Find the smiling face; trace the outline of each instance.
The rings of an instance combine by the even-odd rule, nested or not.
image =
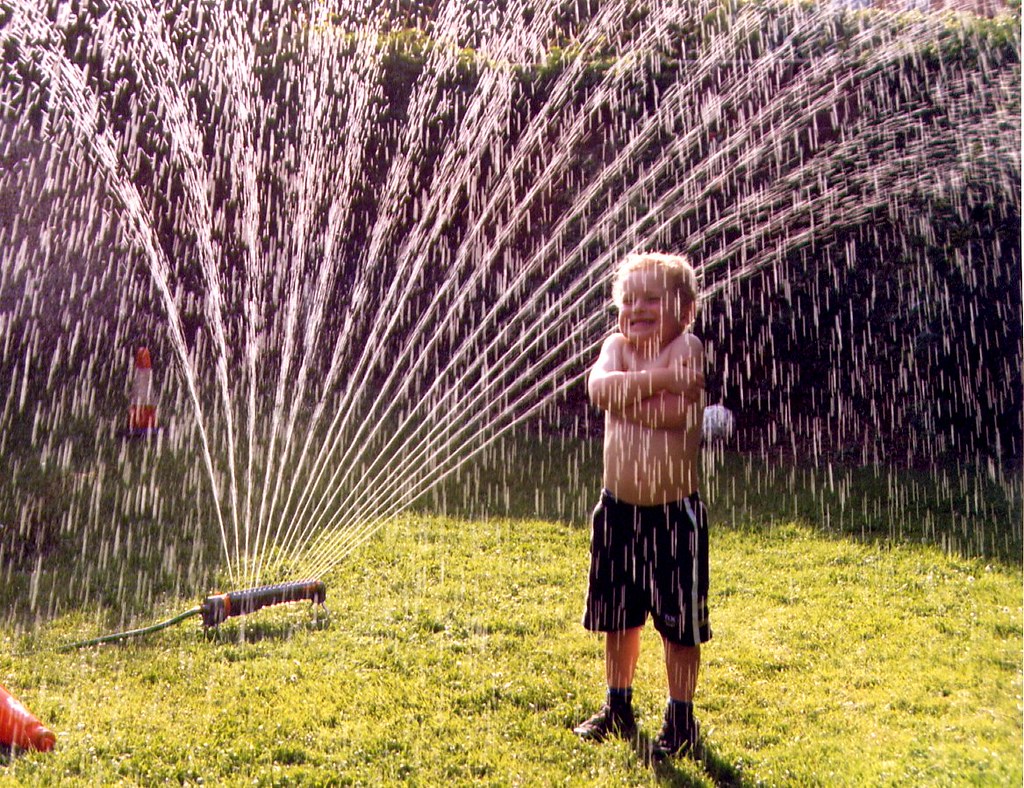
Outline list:
[[[621,290],[618,303],[618,329],[635,348],[645,354],[657,353],[668,343],[683,333],[690,320],[692,305],[684,303],[680,291],[670,285],[669,278],[664,271],[655,266],[647,266],[630,271],[621,282]]]

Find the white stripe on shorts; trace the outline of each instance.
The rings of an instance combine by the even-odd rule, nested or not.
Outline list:
[[[694,645],[699,645],[701,638],[699,624],[698,597],[699,581],[699,563],[698,559],[699,545],[699,526],[696,512],[692,506],[690,499],[686,498],[684,503],[692,525],[690,534],[692,569],[692,580],[690,606]]]

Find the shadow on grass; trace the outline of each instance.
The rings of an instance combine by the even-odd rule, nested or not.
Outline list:
[[[704,768],[716,786],[732,788],[737,788],[749,784],[743,778],[739,770],[735,765],[721,757],[713,748],[705,744],[703,749],[702,762]]]
[[[205,630],[205,637],[208,642],[227,645],[236,645],[240,642],[251,644],[265,641],[278,642],[289,640],[300,632],[317,631],[330,628],[330,617],[321,613],[316,616],[311,612],[307,621],[266,621],[254,620]]]
[[[660,785],[689,788],[703,784],[685,772],[678,768],[677,764],[684,759],[701,766],[713,783],[721,788],[740,788],[746,784],[737,768],[717,754],[714,749],[705,743],[701,744],[699,751],[696,755],[681,755],[666,759],[657,759],[653,757],[653,740],[648,734],[640,733],[633,741],[634,750],[638,759],[652,770],[657,781]]]
[[[5,767],[10,765],[17,759],[30,754],[33,750],[24,750],[11,744],[4,742],[0,742],[0,767]]]

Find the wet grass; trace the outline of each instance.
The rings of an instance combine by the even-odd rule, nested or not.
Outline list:
[[[29,452],[17,458],[18,478],[0,477],[0,608],[9,627],[22,632],[56,615],[84,608],[95,611],[105,628],[131,628],[146,620],[154,598],[207,593],[226,575],[222,546],[210,498],[208,481],[195,453],[161,442],[112,442],[100,456],[43,467]],[[1018,567],[1024,549],[1021,473],[965,466],[924,473],[879,466],[810,465],[757,453],[722,451],[720,447],[704,453],[704,490],[722,524],[805,522],[824,535],[878,545],[929,544],[954,554]],[[416,511],[472,518],[487,516],[546,519],[581,526],[588,521],[600,475],[600,441],[563,437],[542,437],[530,430],[501,440],[413,505]],[[11,549],[10,532],[23,555]],[[548,428],[547,436],[572,430]]]
[[[712,592],[714,639],[707,647],[697,704],[709,748],[705,763],[678,762],[653,770],[630,743],[582,744],[570,729],[601,702],[602,642],[579,627],[588,536],[583,526],[549,520],[415,515],[381,532],[326,579],[331,617],[315,623],[307,605],[282,606],[230,621],[210,636],[191,622],[121,645],[58,654],[61,643],[102,633],[88,609],[62,615],[30,633],[7,636],[0,646],[0,680],[59,734],[54,753],[17,756],[0,771],[0,785],[190,782],[281,785],[442,784],[703,785],[1021,784],[1021,575],[1019,565],[949,555],[937,546],[849,538],[780,518],[725,513],[713,497]],[[656,733],[664,695],[663,670],[656,636],[648,630],[635,688],[643,733]],[[190,607],[195,601],[170,597],[152,607],[154,622]]]

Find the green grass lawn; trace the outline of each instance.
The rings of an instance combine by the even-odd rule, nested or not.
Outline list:
[[[482,784],[487,785],[1020,785],[1022,777],[1022,575],[1014,563],[960,559],[926,545],[893,546],[821,533],[794,523],[727,523],[720,512],[712,532],[712,616],[715,638],[707,647],[696,705],[709,749],[704,764],[677,761],[653,770],[629,742],[580,743],[570,728],[600,705],[603,693],[602,641],[580,628],[588,537],[587,529],[555,521],[409,516],[387,527],[326,580],[331,618],[315,622],[308,604],[283,605],[231,621],[207,637],[196,620],[123,644],[58,654],[60,643],[106,633],[88,610],[64,615],[28,634],[8,635],[0,648],[0,681],[59,734],[55,752],[15,756],[0,772],[1,785],[183,782],[238,785]],[[635,687],[640,724],[647,737],[657,732],[665,691],[660,642],[648,628]],[[195,605],[195,599],[172,599],[150,612],[155,622]]]

